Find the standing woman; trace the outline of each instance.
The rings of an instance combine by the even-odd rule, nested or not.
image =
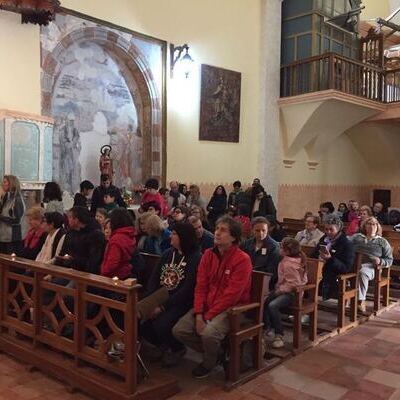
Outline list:
[[[4,194],[0,201],[0,252],[7,254],[15,253],[20,249],[22,240],[21,226],[21,222],[25,209],[20,187],[20,183],[17,177],[13,175],[4,175],[2,187]]]
[[[45,185],[43,195],[44,208],[47,213],[53,212],[57,212],[63,215],[64,213],[64,206],[62,200],[62,193],[59,185],[55,182],[47,182]]]
[[[209,202],[207,208],[208,213],[209,211],[208,218],[209,222],[212,229],[214,228],[216,222],[219,217],[225,214],[227,206],[227,195],[225,189],[222,185],[216,186],[216,188]]]

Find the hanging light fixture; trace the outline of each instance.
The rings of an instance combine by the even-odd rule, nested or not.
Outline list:
[[[175,67],[179,65],[179,69],[187,79],[190,74],[193,67],[194,61],[189,53],[189,45],[185,44],[181,46],[175,46],[172,44],[170,44],[170,74],[172,79],[173,73]],[[185,54],[183,56],[182,54],[185,50]]]
[[[22,18],[22,23],[29,23],[43,25],[48,25],[48,23],[54,19],[56,12],[60,6],[59,0],[0,0],[0,10],[4,10],[14,12],[21,14]]]

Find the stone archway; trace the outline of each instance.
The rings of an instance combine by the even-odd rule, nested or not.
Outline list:
[[[135,105],[138,117],[138,123],[143,138],[142,179],[153,176],[161,180],[162,151],[163,147],[162,138],[161,103],[161,98],[151,71],[146,62],[145,58],[136,46],[114,31],[109,30],[103,27],[84,27],[73,31],[63,37],[49,54],[44,58],[42,65],[42,111],[45,116],[53,116],[53,94],[65,62],[65,54],[72,45],[88,42],[101,46],[104,50],[118,65],[124,80],[128,87]],[[54,155],[60,154],[60,145],[55,141],[54,148]]]

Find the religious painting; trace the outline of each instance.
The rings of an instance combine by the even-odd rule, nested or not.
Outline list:
[[[98,185],[103,169],[101,163],[102,149],[107,148],[112,165],[112,180],[115,185],[131,190],[133,186],[152,176],[162,179],[165,172],[162,165],[165,161],[165,111],[163,107],[165,94],[164,70],[166,63],[166,43],[162,41],[67,10],[57,13],[55,20],[41,30],[42,67],[42,113],[55,119],[53,142],[53,179],[58,180],[62,188],[72,194],[78,190],[81,181],[87,179]]]
[[[241,75],[241,73],[203,64],[201,68],[201,90],[200,113],[200,129],[199,140],[230,142],[239,142],[240,118]]]

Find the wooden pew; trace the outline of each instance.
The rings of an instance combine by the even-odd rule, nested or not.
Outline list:
[[[389,235],[383,235],[390,244],[393,250],[393,255],[394,261],[389,271],[390,275],[391,297],[400,298],[400,232],[395,232],[391,231]],[[377,283],[375,280],[374,284],[376,289]],[[388,271],[383,271],[384,275]]]
[[[305,254],[308,258],[312,258],[311,257],[315,250],[315,247],[311,246],[301,246],[301,249]]]
[[[304,220],[301,220],[286,218],[283,219],[282,227],[286,232],[288,236],[295,237],[296,234],[300,231],[304,230]]]
[[[337,316],[337,327],[339,333],[348,329],[356,323],[357,317],[358,295],[359,275],[359,271],[361,267],[361,263],[362,255],[357,252],[352,272],[345,274],[339,275],[338,279],[339,281]],[[346,303],[350,303],[350,323],[346,324],[345,314],[346,310]]]
[[[263,326],[263,315],[264,303],[268,290],[271,275],[257,271],[253,271],[252,276],[251,299],[251,303],[246,305],[234,307],[228,311],[230,324],[229,343],[229,362],[227,370],[227,380],[226,387],[230,389],[251,379],[260,374],[267,368],[263,360],[262,344]],[[252,350],[253,368],[240,377],[240,372],[242,348],[242,343],[252,340]],[[244,319],[245,323],[240,324]]]
[[[381,310],[382,307],[385,308],[389,306],[389,301],[390,279],[390,271],[391,267],[383,268],[375,267],[375,274],[373,282],[374,288],[374,304],[373,308],[375,313]]]
[[[313,342],[317,336],[318,302],[318,289],[320,282],[322,279],[322,271],[323,265],[322,261],[315,259],[307,259],[307,271],[308,281],[307,285],[301,286],[294,290],[294,303],[283,312],[293,316],[293,345],[294,351],[298,351],[301,343],[302,329],[302,325],[301,320],[303,315],[309,315],[310,319],[309,328],[309,340]]]
[[[346,330],[353,326],[357,319],[357,307],[359,270],[361,266],[361,255],[357,254],[351,273],[338,275],[339,287],[338,285],[337,324],[337,328],[339,332]],[[309,257],[314,252],[314,248],[309,246],[302,246],[302,251]],[[350,301],[350,323],[346,324],[345,314],[346,310],[346,304]],[[333,311],[331,307],[327,307],[320,305],[321,310]]]
[[[133,278],[125,282],[69,269],[0,254],[0,350],[21,360],[68,384],[73,388],[78,388],[97,399],[104,400],[130,400],[146,398],[166,399],[179,391],[177,380],[173,377],[155,373],[150,380],[138,383],[137,340],[137,320],[136,316],[137,294],[140,287]],[[110,350],[117,342],[124,346],[123,358],[117,361],[110,356]],[[74,284],[66,287],[56,283],[55,279],[63,279]],[[54,278],[51,282],[43,278],[49,274]],[[70,336],[65,333],[67,327],[72,327]],[[15,272],[30,270],[30,275]]]

